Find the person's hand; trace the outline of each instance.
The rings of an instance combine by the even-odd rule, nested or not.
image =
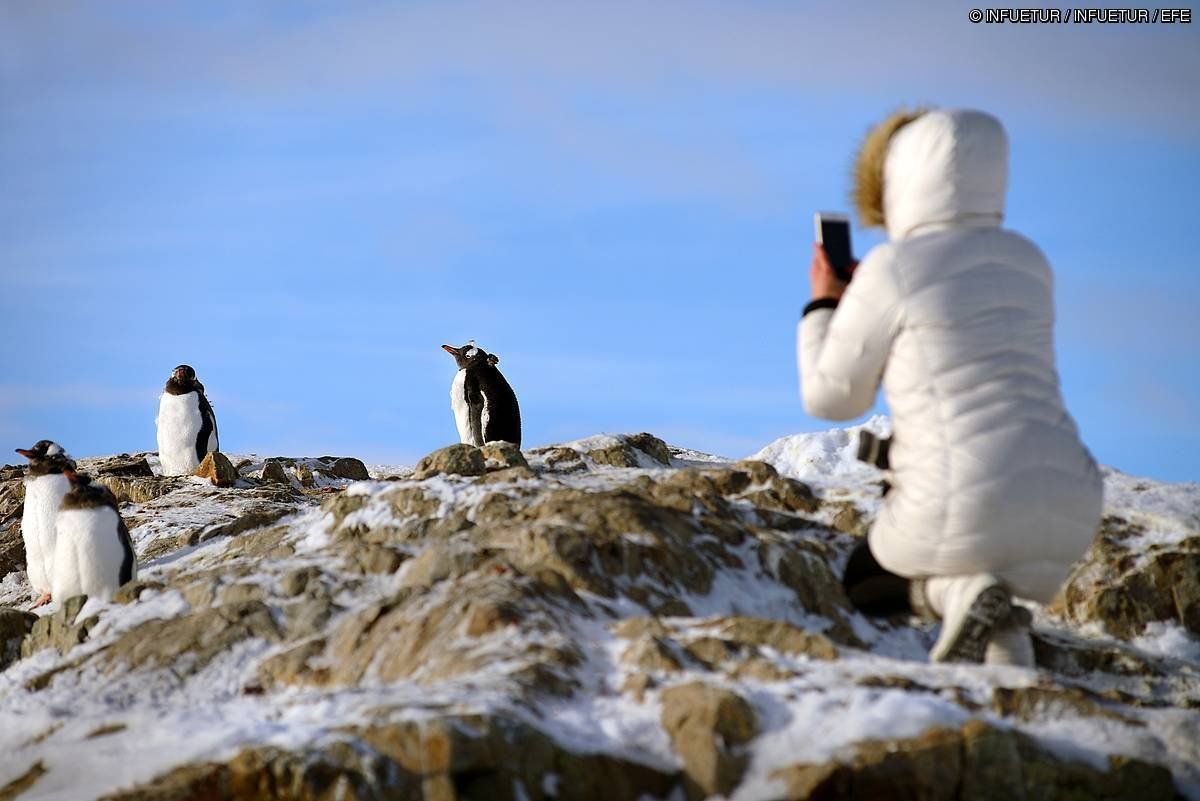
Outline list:
[[[813,257],[810,269],[810,280],[813,299],[828,298],[839,300],[845,290],[847,284],[839,279],[830,264],[822,245],[815,243]],[[853,261],[850,266],[851,274],[857,266],[858,261]]]

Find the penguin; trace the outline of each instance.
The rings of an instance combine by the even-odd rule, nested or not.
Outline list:
[[[195,370],[187,364],[175,367],[161,397],[157,421],[157,437],[162,475],[187,475],[195,470],[208,452],[219,450],[219,440],[215,414],[205,395],[204,386],[196,378]]]
[[[476,346],[473,340],[458,348],[443,344],[442,349],[455,358],[458,370],[451,387],[451,404],[462,443],[480,446],[493,441],[505,441],[513,443],[519,448],[521,443],[521,424],[519,406],[514,392],[497,367],[499,357],[488,353]]]
[[[70,489],[70,483],[65,474],[65,470],[75,470],[76,464],[59,444],[48,440],[41,440],[28,449],[16,448],[16,452],[29,460],[29,470],[24,480],[25,492],[22,531],[25,547],[28,578],[37,598],[34,608],[44,605],[51,599],[51,578],[56,536],[56,519],[61,501]]]
[[[80,594],[108,599],[118,587],[136,578],[137,570],[136,559],[128,530],[118,510],[116,498],[105,486],[91,483],[88,476],[69,469],[63,472],[72,487],[62,500],[57,519],[57,537],[51,581],[52,596],[61,601]]]

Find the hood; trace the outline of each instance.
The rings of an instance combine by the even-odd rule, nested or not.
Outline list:
[[[971,110],[936,110],[896,113],[869,132],[855,167],[855,202],[863,225],[885,225],[890,240],[904,239],[922,226],[953,223],[982,226],[997,226],[1002,222],[1007,181],[1008,142],[999,120],[985,113]]]

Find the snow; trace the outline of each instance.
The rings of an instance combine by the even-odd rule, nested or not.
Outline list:
[[[816,489],[853,487],[880,480],[882,473],[877,469],[857,460],[858,432],[866,430],[880,437],[890,436],[891,426],[889,418],[877,414],[861,425],[849,428],[791,435],[774,441],[749,458],[766,462],[772,465],[783,475],[806,482]]]
[[[786,621],[803,629],[820,632],[828,628],[832,623],[825,618],[805,612],[798,607],[794,590],[769,579],[757,568],[759,561],[755,544],[748,544],[728,550],[742,562],[743,568],[728,568],[715,573],[709,592],[703,595],[687,593],[680,596],[698,618],[734,615]]]
[[[1103,469],[1105,487],[1105,510],[1107,514],[1117,515],[1146,528],[1148,532],[1139,539],[1138,550],[1151,545],[1173,545],[1190,536],[1194,537],[1200,529],[1200,483],[1192,482],[1168,484],[1128,475],[1107,467]]]
[[[600,599],[581,592],[586,609],[565,612],[544,629],[510,626],[473,644],[474,652],[494,656],[482,671],[445,680],[383,682],[371,676],[353,687],[296,687],[260,695],[243,692],[257,681],[257,664],[283,647],[256,640],[241,641],[185,680],[170,668],[129,670],[92,660],[79,670],[63,670],[39,692],[25,684],[104,650],[122,633],[153,619],[171,620],[191,611],[181,591],[149,589],[131,606],[90,600],[80,617],[99,615],[88,640],[62,657],[49,649],[17,662],[0,675],[0,788],[41,759],[48,771],[21,799],[81,799],[128,788],[184,763],[228,758],[246,745],[310,748],[347,736],[337,730],[369,722],[386,708],[390,718],[425,719],[448,713],[489,712],[517,717],[578,752],[604,752],[669,771],[680,766],[661,721],[663,688],[700,679],[734,689],[753,704],[759,723],[748,770],[731,801],[757,801],[779,797],[783,786],[770,775],[784,766],[846,758],[860,740],[916,736],[934,726],[958,727],[973,716],[1000,727],[1015,726],[1064,756],[1104,768],[1108,755],[1125,754],[1172,766],[1181,793],[1200,800],[1200,715],[1188,709],[1121,707],[1135,722],[1062,714],[1021,721],[989,711],[996,688],[1072,687],[1064,677],[1015,668],[926,664],[925,657],[934,633],[930,626],[850,619],[866,649],[840,648],[841,658],[829,662],[762,650],[787,679],[736,679],[695,668],[663,676],[639,698],[622,689],[631,671],[620,659],[630,642],[612,633],[613,622],[648,613],[624,596]],[[749,544],[731,550],[743,567],[718,571],[708,592],[681,595],[694,616],[663,619],[680,642],[713,634],[713,619],[733,614],[783,620],[809,631],[827,630],[831,622],[798,608],[793,592],[769,576],[773,549]],[[426,480],[339,482],[345,494],[365,501],[340,524],[343,531],[400,527],[391,494],[416,486],[439,501],[438,515],[475,507],[495,492],[518,494],[536,485],[604,489],[668,468],[648,458],[635,471],[603,468],[492,485],[445,475]],[[878,506],[880,472],[855,460],[858,430],[887,435],[889,421],[878,416],[857,427],[783,437],[753,455],[786,475],[809,483],[822,497],[844,499],[868,514]],[[1106,511],[1146,527],[1134,547],[1174,544],[1200,531],[1200,484],[1162,484],[1106,469]],[[173,494],[125,511],[139,552],[163,536],[204,531],[241,514],[237,503],[197,482],[187,484],[188,506]],[[581,688],[567,697],[530,697],[512,690],[522,645],[552,644],[564,639],[582,651],[584,662],[571,670]],[[283,520],[295,553],[237,579],[275,592],[281,575],[321,559],[325,570],[333,517],[312,504]],[[1200,640],[1174,624],[1152,624],[1131,646],[1149,655],[1173,661],[1179,675],[1200,677]],[[141,578],[148,581],[230,565],[217,559],[237,541],[220,538],[141,563]],[[407,566],[391,576],[359,576],[335,598],[347,616],[392,597]],[[0,604],[28,605],[29,590],[23,573],[0,579]],[[1090,693],[1121,688],[1140,677],[1086,675],[1070,679]],[[718,466],[730,460],[673,447],[673,466]],[[584,453],[622,443],[615,435],[600,435],[562,444]],[[1064,623],[1035,608],[1036,624],[1042,630],[1063,629]],[[409,474],[407,466],[370,466],[372,477]],[[1076,627],[1067,634],[1102,642],[1103,632]],[[448,581],[430,592],[430,603],[454,590]],[[553,793],[563,777],[546,775],[541,789]],[[627,532],[633,542],[646,542],[653,533]]]
[[[629,445],[628,441],[621,435],[604,433],[566,442],[558,443],[558,446],[572,449],[584,455],[591,451]],[[630,446],[637,461],[639,469],[660,470],[668,469],[664,465],[651,457],[636,447]],[[588,463],[594,467],[604,467],[588,459]]]
[[[1177,623],[1153,622],[1148,624],[1141,635],[1133,639],[1133,644],[1149,653],[1200,665],[1200,637],[1190,633]]]
[[[764,731],[755,743],[754,756],[746,777],[732,797],[732,801],[756,801],[781,797],[782,785],[768,778],[772,772],[788,765],[824,762],[834,758],[850,756],[849,746],[861,740],[914,737],[931,728],[962,725],[970,717],[959,705],[936,696],[884,689],[831,688],[823,690],[782,694],[759,692],[753,698],[760,715],[760,726]]]

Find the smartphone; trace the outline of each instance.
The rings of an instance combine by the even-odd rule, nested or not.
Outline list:
[[[817,212],[814,219],[816,239],[823,247],[835,273],[840,280],[847,282],[851,279],[850,267],[852,262],[849,218],[844,214]]]

